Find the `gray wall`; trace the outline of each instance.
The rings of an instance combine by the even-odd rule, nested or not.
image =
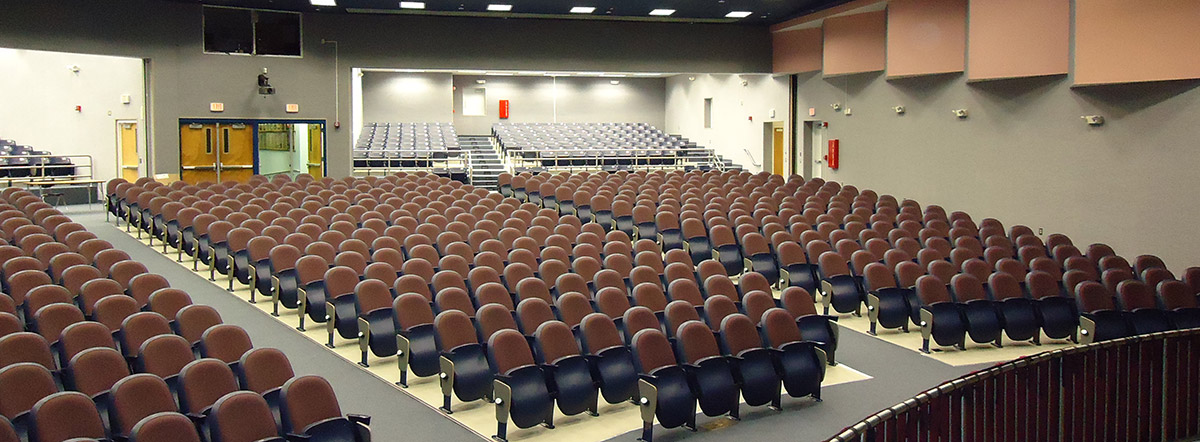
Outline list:
[[[500,120],[498,116],[499,100],[510,99],[510,122],[646,122],[664,130],[666,106],[664,78],[586,78],[582,77],[480,76],[456,75],[454,79],[454,121],[457,132],[462,135],[490,135],[492,125]],[[486,116],[463,116],[462,111],[462,91],[481,87],[486,89]],[[374,99],[364,93],[365,102]],[[480,79],[487,79],[485,84],[476,83]],[[611,85],[612,80],[620,81],[618,85]]]
[[[452,81],[450,73],[414,73],[365,71],[362,77],[363,111],[364,122],[452,122],[452,114],[453,110],[451,98]]]
[[[333,176],[349,174],[350,68],[431,68],[678,72],[768,72],[771,68],[770,38],[766,27],[758,26],[470,18],[340,14],[305,14],[303,21],[303,58],[208,55],[202,53],[200,5],[146,0],[99,2],[83,0],[7,1],[0,19],[0,47],[128,56],[149,59],[153,158],[158,173],[178,170],[178,119],[182,117],[270,118],[299,118],[341,121],[343,128],[329,130],[329,170]],[[256,94],[255,76],[266,66],[278,94],[264,99]],[[209,102],[224,102],[226,111],[216,116],[207,111]],[[338,41],[340,59],[335,70],[334,46],[321,40]],[[300,104],[300,114],[285,114],[284,105]]]
[[[1129,259],[1140,254],[1158,254],[1178,274],[1187,266],[1200,264],[1200,236],[1195,225],[1200,217],[1200,199],[1196,195],[1200,157],[1196,150],[1200,127],[1200,82],[1191,81],[1071,88],[1068,76],[968,83],[960,73],[888,81],[879,73],[825,79],[816,73],[799,76],[798,107],[805,118],[809,107],[817,108],[817,118],[829,121],[828,137],[841,139],[841,170],[825,173],[825,179],[831,179],[973,214],[975,220],[994,216],[1008,225],[1023,224],[1069,235],[1078,247],[1104,241]],[[1080,116],[1101,115],[1107,119],[1105,126],[1088,127]],[[831,102],[853,108],[852,117],[831,112]],[[958,120],[950,112],[963,107],[969,111],[968,119]],[[904,104],[908,113],[899,116],[890,108]]]

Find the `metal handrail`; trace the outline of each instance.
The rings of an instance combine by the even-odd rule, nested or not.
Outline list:
[[[632,161],[670,160],[673,164],[634,164],[634,168],[657,168],[668,169],[698,163],[721,171],[725,170],[724,164],[720,162],[712,149],[706,148],[615,148],[598,150],[572,149],[505,149],[504,154],[512,163],[523,162],[566,162],[583,161],[595,164],[574,165],[570,164],[539,165],[539,167],[570,170],[585,169],[602,166],[600,162],[607,161],[634,160]],[[617,152],[609,155],[608,152]]]
[[[892,418],[913,410],[920,406],[930,403],[932,400],[958,390],[974,387],[984,381],[1011,371],[1071,355],[1092,351],[1097,349],[1128,345],[1140,342],[1185,336],[1200,335],[1200,328],[1153,333],[1103,341],[1039,353],[1002,363],[986,369],[967,374],[924,391],[904,401],[873,414],[847,427],[826,441],[833,442],[848,442],[862,439],[870,431]]]
[[[91,155],[81,154],[73,154],[71,155],[0,155],[0,159],[34,159],[65,158],[71,160],[71,164],[41,164],[11,165],[0,166],[0,171],[25,170],[30,171],[30,176],[18,177],[11,176],[0,178],[0,180],[7,182],[10,187],[15,183],[56,181],[89,180],[94,178],[94,162]],[[67,175],[47,175],[45,171],[66,168],[75,168],[75,173]],[[75,161],[74,159],[86,159],[86,162]],[[86,169],[86,173],[80,173],[80,169]]]

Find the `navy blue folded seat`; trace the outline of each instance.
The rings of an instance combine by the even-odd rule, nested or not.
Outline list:
[[[655,224],[657,231],[657,241],[664,251],[675,249],[684,249],[684,237],[677,214],[671,211],[660,211],[654,216]]]
[[[287,381],[280,390],[282,431],[291,439],[298,435],[301,440],[317,442],[367,442],[371,440],[370,425],[370,416],[353,414],[343,415],[333,389],[325,378],[317,376],[299,376]]]
[[[1080,343],[1088,343],[1121,338],[1132,335],[1134,331],[1129,321],[1129,317],[1119,309],[1112,294],[1102,285],[1095,282],[1087,281],[1079,284],[1075,289],[1075,294],[1081,314],[1080,327]]]
[[[245,441],[268,442],[280,442],[284,440],[274,422],[269,406],[261,396],[249,391],[235,391],[227,394],[215,401],[205,426],[210,442],[236,442]]]
[[[851,313],[860,314],[860,308],[865,297],[855,279],[851,274],[847,261],[842,255],[832,251],[828,251],[821,254],[818,258],[821,280],[821,287],[825,314],[829,314],[830,308],[839,313]]]
[[[819,348],[819,343],[802,339],[800,330],[789,312],[781,308],[773,308],[764,312],[759,325],[766,340],[766,344],[776,352],[776,369],[781,378],[786,392],[792,397],[811,396],[819,401],[821,383],[824,377],[827,362],[825,352]]]
[[[266,297],[272,297],[273,271],[271,267],[270,252],[278,243],[274,238],[267,236],[256,236],[247,243],[247,254],[251,279],[250,284],[252,289],[250,293],[250,302],[255,302],[256,294]]]
[[[306,317],[311,317],[314,322],[320,323],[326,321],[325,314],[326,292],[325,275],[330,269],[328,262],[322,257],[318,255],[305,255],[296,261],[295,268],[295,274],[297,285],[297,291],[296,295],[298,323],[297,329],[304,332]]]
[[[721,354],[718,344],[710,327],[702,322],[693,320],[681,324],[676,331],[676,344],[679,348],[679,352],[684,358],[683,367],[693,381],[694,389],[702,412],[709,416],[717,416],[727,414],[736,419],[738,418],[739,391],[733,377],[733,369],[729,360]]]
[[[676,359],[674,351],[666,336],[658,330],[646,329],[636,333],[632,339],[632,350],[639,375],[638,388],[638,401],[643,422],[642,441],[652,442],[655,418],[665,428],[685,427],[695,432],[696,396],[692,388],[692,380],[690,375]],[[702,326],[704,333],[712,334],[707,328]]]
[[[560,410],[568,416],[586,412],[593,416],[597,415],[598,401],[598,381],[594,379],[590,361],[582,352],[571,328],[561,321],[551,320],[540,324],[532,334],[536,343],[536,355],[551,382],[551,393]]]
[[[282,351],[272,348],[258,348],[246,352],[242,357],[236,374],[242,389],[253,391],[261,395],[266,400],[282,431],[281,408],[281,390],[284,384],[295,376],[293,369],[286,355]]]
[[[585,316],[580,324],[580,333],[589,362],[595,369],[601,394],[606,402],[613,404],[634,399],[638,390],[637,382],[638,378],[632,354],[622,338],[613,320],[603,313],[592,313]]]
[[[815,275],[817,267],[809,262],[803,248],[796,242],[783,242],[778,245],[775,250],[780,269],[782,282],[787,286],[801,287],[810,293],[816,293],[818,289],[818,283]]]
[[[742,236],[741,241],[742,252],[743,256],[746,261],[744,265],[748,271],[751,271],[762,274],[773,285],[777,284],[780,280],[780,272],[779,265],[771,251],[768,241],[761,233],[755,232],[749,232]]]
[[[325,299],[319,301],[325,304],[323,309],[326,314],[324,318],[328,339],[326,345],[334,349],[334,336],[335,332],[344,339],[356,339],[358,332],[357,322],[358,312],[354,302],[353,292],[359,280],[358,272],[348,266],[337,266],[328,270],[325,274],[324,282],[325,286]],[[316,303],[317,299],[309,299],[310,306]]]
[[[1120,283],[1117,288],[1117,293],[1132,329],[1133,334],[1144,334],[1155,333],[1175,329],[1166,312],[1159,306],[1154,290],[1147,284],[1141,281],[1133,280],[1128,280]]]
[[[776,369],[774,352],[764,346],[762,338],[756,325],[748,316],[741,314],[734,314],[725,317],[722,321],[720,327],[721,342],[733,368],[734,377],[744,399],[751,406],[769,405],[776,409],[780,408],[782,379]]]
[[[1030,299],[1025,297],[1017,278],[1010,274],[1002,272],[991,273],[988,278],[990,291],[996,307],[1003,318],[1004,330],[1009,339],[1017,341],[1032,340],[1035,344],[1040,343],[1041,332],[1034,302]]]
[[[201,442],[199,434],[195,429],[194,424],[185,416],[176,412],[160,412],[148,416],[141,420],[133,427],[129,437],[129,442]]]
[[[132,431],[142,419],[158,413],[177,413],[177,406],[170,388],[161,378],[152,374],[134,374],[117,381],[111,389],[109,410],[110,432],[116,438],[129,438]],[[186,433],[196,436],[195,428],[189,425]],[[185,441],[187,434],[180,434]],[[184,417],[184,422],[191,423]]]
[[[723,266],[728,276],[740,275],[745,269],[745,263],[735,236],[731,228],[725,225],[710,226],[710,232],[709,236],[713,249],[713,258]]]
[[[398,384],[407,387],[407,374],[410,369],[417,376],[429,376],[439,373],[439,351],[434,324],[434,315],[429,302],[423,295],[409,292],[401,295],[394,300],[392,309],[395,313],[397,336],[397,354],[400,371],[400,379]]]
[[[692,260],[692,265],[698,265],[701,261],[712,258],[712,246],[707,235],[703,220],[695,218],[689,218],[682,221],[681,228],[681,232],[684,242],[684,248],[689,254]]]
[[[921,301],[920,320],[923,342],[921,351],[929,354],[929,343],[931,339],[939,345],[946,346],[954,346],[965,350],[965,341],[967,329],[967,324],[962,314],[962,308],[960,304],[954,302],[947,291],[945,283],[937,277],[932,275],[926,275],[918,278],[916,288],[917,294]]]
[[[877,324],[887,329],[900,329],[907,332],[911,310],[908,301],[913,288],[899,287],[894,274],[885,264],[877,263],[867,264],[864,270],[864,282],[867,293],[867,303],[868,317],[871,323],[869,332],[875,335]]]
[[[488,342],[488,359],[493,368],[496,377],[493,386],[494,401],[496,405],[497,428],[496,439],[502,441],[506,440],[507,424],[509,420],[519,428],[527,428],[541,424],[553,429],[554,400],[547,382],[548,377],[542,366],[536,364],[527,340],[521,333],[513,329],[503,329],[492,334]]]
[[[781,293],[780,304],[793,318],[797,325],[804,340],[817,343],[825,354],[825,358],[830,365],[836,365],[835,355],[838,344],[839,332],[836,316],[818,314],[815,304],[809,294],[799,287],[789,287]]]
[[[476,328],[471,318],[464,311],[454,310],[444,310],[435,317],[434,323],[441,351],[439,362],[440,371],[439,380],[443,398],[442,410],[452,412],[450,404],[452,394],[465,402],[484,399],[492,395],[492,372],[489,366],[484,345],[480,343]]]
[[[1061,295],[1059,283],[1051,274],[1039,271],[1032,271],[1025,275],[1025,285],[1030,297],[1033,301],[1040,325],[1046,336],[1055,339],[1070,339],[1074,342],[1078,340],[1077,333],[1080,323],[1080,315],[1078,306],[1074,298]]]
[[[271,248],[269,255],[270,267],[272,272],[271,277],[271,288],[270,292],[273,306],[273,315],[278,317],[280,304],[289,309],[296,309],[299,305],[299,296],[300,282],[298,276],[297,263],[300,258],[304,256],[303,252],[295,246],[287,244],[280,244]]]
[[[952,277],[951,282],[957,301],[961,306],[968,334],[975,343],[992,343],[998,347],[1002,346],[1003,321],[993,301],[989,300],[980,281],[970,274],[960,273]]]
[[[57,393],[48,396],[35,404],[30,413],[29,442],[56,442],[85,438],[95,440],[107,440],[106,428],[94,403],[84,394],[74,391]]]
[[[368,279],[356,284],[354,296],[355,307],[358,313],[358,340],[361,357],[359,364],[365,367],[369,366],[368,359],[368,351],[378,357],[390,357],[397,354],[398,347],[396,322],[394,318],[393,301],[390,288],[387,283],[377,279]]]
[[[1200,305],[1187,283],[1180,281],[1164,281],[1159,283],[1157,290],[1159,299],[1176,329],[1183,329],[1200,327]]]

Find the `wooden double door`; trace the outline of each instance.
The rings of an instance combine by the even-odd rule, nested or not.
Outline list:
[[[242,123],[197,123],[181,123],[180,130],[180,179],[188,183],[233,181],[246,182],[255,172],[255,155],[254,130],[252,124]]]
[[[296,128],[297,132],[292,140],[302,137],[307,139],[302,147],[297,141],[288,148],[297,154],[293,166],[287,173],[294,174],[305,172],[317,178],[324,176],[325,168],[325,121],[245,120],[220,121],[216,120],[180,120],[180,179],[188,183],[233,181],[244,182],[259,171],[259,125],[284,123],[290,128]]]

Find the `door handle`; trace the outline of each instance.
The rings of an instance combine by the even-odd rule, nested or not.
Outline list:
[[[195,171],[198,170],[216,170],[216,166],[183,166],[183,170]]]
[[[308,163],[308,166],[311,167],[319,167],[323,165],[320,163]]]
[[[123,165],[122,168],[125,169],[138,169],[138,166],[136,165]]]
[[[254,165],[232,165],[222,164],[220,167],[223,169],[253,169]]]

